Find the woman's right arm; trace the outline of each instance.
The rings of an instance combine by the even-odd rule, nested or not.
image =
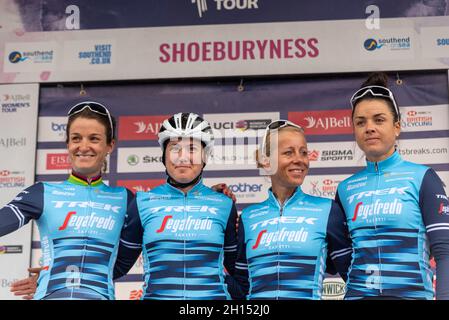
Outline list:
[[[32,219],[39,219],[42,213],[44,204],[44,185],[41,183],[37,183],[20,192],[13,200],[0,209],[0,237],[8,234],[22,227]]]

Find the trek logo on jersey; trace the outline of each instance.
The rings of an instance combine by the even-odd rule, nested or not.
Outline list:
[[[365,220],[372,216],[385,215],[400,215],[402,212],[403,206],[401,202],[397,199],[392,202],[382,202],[378,200],[374,203],[369,204],[365,205],[361,202],[357,203],[352,220],[353,222],[357,220],[357,218],[361,218],[361,219]]]
[[[207,230],[211,230],[212,226],[212,222],[209,218],[201,219],[193,218],[189,215],[187,219],[173,219],[173,215],[168,215],[164,217],[160,227],[156,231],[157,233],[161,233],[168,230],[174,233],[178,231],[183,231],[200,230],[202,231]]]
[[[150,208],[150,212],[152,213],[165,212],[208,212],[215,215],[218,213],[218,208],[206,206],[159,206],[161,207],[156,207]]]
[[[106,218],[97,216],[95,212],[87,216],[77,216],[76,211],[72,211],[67,214],[65,219],[62,225],[57,229],[60,231],[66,230],[68,228],[72,228],[77,231],[83,228],[94,228],[112,231],[115,224],[115,219],[110,215]]]
[[[114,213],[119,213],[121,208],[120,206],[114,206],[110,204],[104,203],[98,203],[90,201],[52,201],[55,205],[54,204],[54,208],[65,208],[63,207],[72,208],[89,208],[116,212]]]
[[[406,194],[406,190],[410,188],[408,187],[402,187],[400,188],[395,187],[391,188],[383,189],[379,190],[375,190],[363,191],[359,193],[354,194],[348,197],[347,198],[347,199],[350,205],[354,200],[354,199],[359,200],[363,198],[375,196],[390,195],[398,194],[399,195],[404,195]]]
[[[259,227],[265,227],[268,225],[275,225],[279,223],[286,224],[299,224],[306,223],[304,224],[314,225],[314,222],[319,219],[315,218],[298,217],[284,216],[280,216],[282,217],[278,217],[258,222],[250,226],[251,230],[254,230]]]
[[[268,247],[273,244],[278,243],[285,244],[293,242],[299,242],[303,243],[307,241],[308,236],[308,232],[303,227],[299,230],[287,231],[285,227],[280,230],[273,232],[267,232],[267,230],[263,230],[259,232],[258,236],[255,243],[252,247],[253,250],[255,250],[260,246]]]

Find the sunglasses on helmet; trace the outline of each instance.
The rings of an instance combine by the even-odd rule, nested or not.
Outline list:
[[[374,85],[370,86],[367,86],[360,89],[355,92],[351,98],[350,101],[353,110],[358,100],[359,100],[368,94],[369,94],[375,97],[378,97],[385,98],[391,101],[394,107],[397,116],[400,117],[400,113],[399,108],[395,100],[393,93],[388,88],[381,86]]]
[[[101,104],[96,102],[86,101],[87,102],[82,102],[77,104],[71,108],[68,112],[68,117],[72,116],[81,112],[85,110],[86,109],[90,110],[92,112],[99,114],[108,118],[111,130],[111,139],[113,139],[114,133],[112,118],[109,111],[105,106]]]

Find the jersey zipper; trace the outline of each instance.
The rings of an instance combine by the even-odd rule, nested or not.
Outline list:
[[[183,269],[184,273],[183,280],[183,300],[185,300],[187,299],[186,294],[186,275],[187,271],[186,264],[186,244],[185,229],[183,232]],[[185,222],[187,219],[186,215],[187,199],[187,194],[184,194],[184,207],[183,211],[184,217],[183,216]]]
[[[378,240],[377,221],[377,217],[374,213],[373,215],[375,232],[376,240],[378,250],[379,270],[378,279],[379,287],[379,291],[381,295],[382,293],[382,281],[381,272],[382,268],[381,255],[381,249]],[[378,162],[375,162],[376,182],[376,189],[374,190],[379,190],[380,174],[379,168],[378,166]],[[372,198],[372,202],[371,205],[373,205],[375,200],[373,194]]]

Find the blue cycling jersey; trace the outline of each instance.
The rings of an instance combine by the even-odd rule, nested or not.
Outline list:
[[[293,194],[281,207],[270,188],[268,199],[264,202],[247,207],[242,211],[238,232],[239,243],[238,256],[236,264],[235,278],[240,284],[243,295],[247,294],[247,299],[321,299],[323,277],[326,270],[326,262],[333,262],[332,268],[336,269],[344,278],[349,266],[352,251],[351,244],[346,234],[347,230],[343,213],[339,207],[333,200],[306,195],[299,186]]]
[[[449,298],[449,234],[449,211],[448,200],[441,181],[433,170],[425,166],[404,161],[396,151],[391,157],[377,163],[367,162],[367,168],[340,183],[338,187],[337,200],[342,206],[346,214],[346,218],[354,248],[353,261],[348,277],[346,299],[355,299],[373,297],[383,297],[417,299],[432,299],[434,295],[432,285],[433,274],[429,262],[429,255],[433,254],[437,263],[437,298]]]
[[[119,240],[126,214],[128,202],[132,201],[133,195],[128,190],[122,187],[110,187],[104,184],[100,178],[88,182],[79,177],[71,175],[68,180],[62,183],[38,183],[24,190],[12,201],[0,210],[0,237],[21,227],[32,219],[36,220],[40,232],[43,264],[44,269],[40,273],[35,299],[114,299],[113,270],[117,255]]]
[[[129,232],[125,230],[122,236],[120,252],[133,258],[129,259],[128,267],[123,267],[116,270],[116,277],[127,272],[143,248],[144,274],[144,293],[141,299],[230,299],[228,288],[229,277],[225,273],[224,266],[229,274],[233,274],[237,248],[237,238],[235,228],[237,213],[235,206],[230,198],[203,185],[201,181],[185,194],[180,190],[167,183],[148,192],[137,192],[135,201],[131,204],[127,224],[133,230],[140,229],[140,232]]]

